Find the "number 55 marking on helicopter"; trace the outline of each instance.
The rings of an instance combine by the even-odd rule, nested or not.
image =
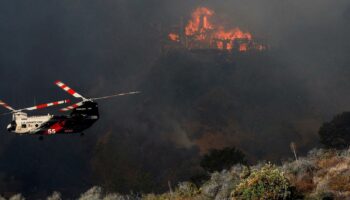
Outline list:
[[[79,102],[59,110],[63,112],[70,111],[70,114],[58,116],[54,115],[28,116],[25,111],[30,111],[68,103],[71,101],[69,100],[65,100],[48,103],[22,109],[15,109],[0,100],[0,105],[11,111],[11,112],[4,114],[12,114],[12,121],[7,127],[7,131],[22,135],[40,135],[39,139],[43,139],[43,135],[69,134],[76,133],[81,133],[93,125],[99,118],[98,104],[94,101],[98,100],[121,96],[136,94],[141,93],[138,91],[125,93],[121,93],[108,96],[93,98],[86,98],[81,95],[60,81],[55,81],[56,85],[76,98],[81,99]]]

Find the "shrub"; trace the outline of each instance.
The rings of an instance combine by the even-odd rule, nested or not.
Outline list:
[[[97,200],[102,199],[103,195],[103,189],[101,187],[95,186],[89,189],[89,190],[82,194],[80,196],[79,200],[86,200],[95,199]]]
[[[143,195],[142,200],[187,200],[194,199],[195,197],[196,196],[200,194],[200,192],[195,184],[194,184],[190,182],[183,182],[179,183],[175,191],[162,194],[151,194]]]
[[[344,149],[349,147],[350,143],[350,112],[345,112],[341,114],[334,117],[331,122],[327,122],[322,125],[319,131],[320,141],[326,148]]]
[[[52,195],[47,197],[47,200],[62,200],[61,195],[61,193],[60,193],[56,191],[52,193]]]
[[[203,184],[201,188],[201,194],[211,199],[220,200],[226,199],[227,200],[230,196],[232,190],[238,185],[239,181],[239,173],[236,173],[235,170],[239,171],[240,173],[240,169],[236,169],[239,167],[237,166],[236,166],[230,171],[223,170],[222,172],[216,172],[212,174],[210,180]]]
[[[199,195],[199,191],[196,185],[190,182],[182,182],[181,184],[180,182],[175,192],[178,196],[183,197],[192,197],[197,195],[198,193]]]
[[[210,172],[218,171],[222,171],[224,169],[229,169],[235,164],[241,163],[242,164],[246,164],[245,156],[243,152],[233,147],[230,148],[228,147],[221,150],[214,149],[212,150],[202,158],[200,163],[201,167]]]
[[[232,193],[233,199],[245,200],[264,199],[275,200],[282,199],[286,199],[290,198],[291,194],[291,189],[290,184],[288,180],[284,175],[278,168],[271,164],[266,164],[259,170],[253,170],[251,174],[247,178],[242,180],[241,182]]]
[[[21,195],[23,194],[17,194],[9,198],[9,200],[25,200],[25,198]]]

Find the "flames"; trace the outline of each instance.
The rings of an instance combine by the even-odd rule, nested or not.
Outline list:
[[[251,33],[243,31],[238,27],[227,29],[223,26],[217,23],[214,23],[213,19],[215,12],[209,8],[203,7],[199,7],[193,11],[190,19],[184,29],[180,34],[170,33],[168,36],[171,41],[183,43],[182,44],[186,47],[190,49],[213,49],[230,50],[235,49],[239,51],[244,52],[252,49],[262,51],[266,49],[266,46],[259,44],[254,41]]]
[[[206,34],[208,31],[213,29],[213,25],[209,22],[210,17],[214,15],[214,11],[207,9],[209,8],[200,7],[195,10],[192,14],[191,19],[188,23],[188,24],[185,28],[185,34],[188,36],[193,36],[198,40],[202,40],[206,39]]]
[[[239,41],[244,41],[245,39],[245,43],[240,44],[236,44],[238,47],[239,51],[247,51],[248,49],[248,43],[252,41],[252,36],[250,33],[246,32],[244,32],[238,28],[235,28],[228,31],[225,31],[223,27],[220,27],[216,33],[214,35],[214,41],[216,41],[216,44],[217,48],[222,49],[230,50],[232,49],[235,42],[236,41],[241,40]]]
[[[170,40],[178,42],[180,41],[179,36],[179,35],[174,33],[170,33],[168,36]]]
[[[238,39],[243,39],[252,40],[252,35],[250,33],[246,32],[246,33],[242,31],[238,28],[235,28],[229,31],[225,31],[223,28],[219,28],[221,29],[217,32],[216,32],[214,37],[217,39],[227,40],[231,40],[232,41]]]

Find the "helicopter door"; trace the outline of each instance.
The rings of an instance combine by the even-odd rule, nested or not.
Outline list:
[[[25,131],[26,131],[27,127],[27,124],[24,123],[22,124],[19,126],[18,125],[18,130],[22,132]]]

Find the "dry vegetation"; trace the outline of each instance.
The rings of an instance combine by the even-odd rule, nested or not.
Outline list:
[[[238,165],[233,167],[228,171],[217,172],[212,174],[211,179],[199,188],[195,195],[185,197],[178,197],[176,193],[171,196],[169,192],[167,197],[163,195],[154,195],[147,200],[174,199],[188,199],[192,200],[199,199],[211,199],[215,200],[236,199],[306,199],[310,200],[327,199],[350,199],[350,149],[342,151],[330,150],[320,150],[311,150],[307,157],[294,161],[284,162],[282,166],[277,167],[269,164],[259,164],[251,167],[248,175],[244,167]]]
[[[296,161],[290,161],[284,162],[282,166],[277,166],[267,163],[261,163],[249,168],[241,165],[235,165],[229,170],[224,170],[220,172],[215,172],[211,174],[210,179],[200,186],[197,186],[190,182],[183,182],[178,184],[174,189],[162,194],[123,195],[105,192],[101,187],[94,187],[79,196],[78,200],[233,200],[256,199],[306,199],[310,200],[327,199],[350,199],[350,149],[341,151],[320,149],[310,151],[307,157],[301,158]],[[57,200],[64,199],[59,192],[55,192],[46,199],[50,200]],[[13,200],[23,200],[26,198],[19,194],[8,199]],[[5,200],[5,198],[0,197],[0,200]]]

